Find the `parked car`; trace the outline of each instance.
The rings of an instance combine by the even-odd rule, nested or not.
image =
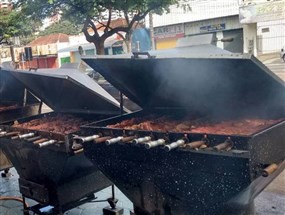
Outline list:
[[[284,45],[281,49],[281,50],[280,54],[281,60],[282,58],[285,63],[285,47]]]

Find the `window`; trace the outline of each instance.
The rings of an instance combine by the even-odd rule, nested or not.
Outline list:
[[[269,28],[269,27],[265,28],[262,28],[262,33],[266,33],[270,31]]]

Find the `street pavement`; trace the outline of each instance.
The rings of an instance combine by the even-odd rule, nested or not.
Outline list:
[[[273,72],[278,76],[285,81],[285,63],[282,59],[278,59],[274,58],[275,59],[271,59],[264,62],[265,65]]]
[[[272,54],[262,55],[258,56],[258,59],[264,64],[273,72],[278,76],[285,81],[285,63],[280,57],[279,53],[274,53]]]
[[[256,215],[285,215],[285,172],[284,172],[276,178],[274,180],[255,200],[255,209]],[[0,196],[12,196],[21,197],[18,186],[18,175],[14,168],[12,168],[7,178],[0,178]],[[103,215],[102,209],[107,206],[108,206],[107,202],[103,202],[95,203],[90,202],[77,207],[71,210],[64,213],[64,215]],[[22,204],[19,202],[9,200],[1,201],[0,199],[0,215],[23,215]],[[122,194],[122,193],[117,187],[115,190],[116,196],[119,200],[118,207],[124,208],[124,215],[130,215],[130,211],[132,210],[132,204],[130,200]],[[103,200],[111,197],[111,189],[110,187],[96,193],[97,200]],[[27,203],[31,206],[35,205],[36,202],[27,198]]]
[[[4,178],[0,176],[0,197],[5,196],[22,197],[19,191],[18,182],[18,175],[15,169],[13,168],[9,171],[8,177]],[[106,202],[89,202],[91,203],[86,203],[71,210],[64,213],[64,215],[103,215],[102,209],[110,205]],[[22,203],[16,201],[8,200],[0,200],[0,215],[23,215],[22,207]],[[118,188],[115,188],[115,197],[119,200],[117,204],[118,207],[124,208],[124,215],[130,215],[130,211],[132,210],[132,204],[128,198],[124,196]],[[111,187],[109,187],[95,194],[96,198],[95,200],[105,200],[111,197]],[[34,200],[26,199],[29,206],[34,206],[32,205],[38,204]],[[32,214],[34,213],[29,213]]]

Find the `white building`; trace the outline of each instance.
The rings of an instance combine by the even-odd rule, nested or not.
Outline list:
[[[243,27],[240,25],[238,16],[239,12],[238,2],[230,0],[209,1],[209,0],[200,1],[196,0],[192,0],[187,2],[183,1],[182,7],[178,7],[174,5],[170,7],[170,13],[165,13],[162,15],[153,15],[154,36],[156,48],[157,49],[171,48],[177,46],[177,42],[181,37],[185,37],[189,38],[189,41],[193,41],[190,37],[197,37],[197,35],[211,34],[213,38],[211,42],[213,44],[233,52],[242,52],[243,42]],[[225,38],[232,38],[232,42],[222,42],[220,41]]]
[[[0,9],[7,9],[5,10],[9,9],[12,9],[12,4],[11,0],[0,0]]]
[[[190,11],[188,7],[178,7],[174,5],[170,7],[170,13],[165,13],[162,15],[153,15],[154,36],[157,49],[175,47],[177,40],[182,37],[189,37],[201,34],[214,34],[217,46],[234,52],[259,53],[267,53],[280,51],[281,46],[285,44],[285,0],[221,0],[188,0],[186,5],[191,7]],[[230,37],[234,39],[232,42],[227,42],[223,43],[219,40]],[[147,18],[146,22],[147,26],[149,22]]]
[[[186,6],[178,7],[175,5],[170,6],[170,12],[159,15],[153,14],[153,25],[154,27],[170,25],[180,23],[184,23],[197,21],[211,19],[215,18],[220,17],[230,16],[239,14],[239,6],[237,0],[190,0],[186,1],[182,1],[182,5],[188,5]],[[148,26],[148,19],[146,19],[146,23]],[[190,6],[191,10],[188,10]]]

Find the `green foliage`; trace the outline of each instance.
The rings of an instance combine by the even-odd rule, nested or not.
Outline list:
[[[84,24],[82,31],[86,35],[86,40],[95,44],[98,53],[103,53],[104,46],[102,45],[107,38],[115,34],[122,35],[121,32],[126,33],[125,41],[130,39],[132,31],[145,17],[150,12],[157,13],[161,13],[164,11],[168,11],[169,6],[173,4],[179,5],[180,1],[184,3],[191,0],[17,0],[17,6],[20,7],[23,12],[34,20],[40,20],[55,14],[60,11],[64,20],[68,20],[75,24]],[[111,26],[111,19],[113,14],[117,14],[121,18],[125,19],[125,23],[120,26]],[[102,35],[98,32],[99,29],[104,31]],[[90,34],[88,29],[92,29],[94,33]],[[98,23],[101,25],[96,25],[93,23]]]
[[[0,34],[1,38],[2,38],[6,39],[10,37],[18,34],[20,29],[18,29],[18,25],[17,21],[16,21],[18,17],[18,13],[16,12],[10,12],[3,10],[1,10],[0,13]]]
[[[169,5],[174,4],[178,4],[179,0],[17,0],[16,6],[22,10],[26,15],[33,18],[33,20],[41,20],[45,18],[55,14],[60,10],[63,14],[63,18],[71,20],[74,22],[83,24],[87,17],[97,21],[108,20],[108,12],[115,13],[119,14],[122,17],[130,20],[135,17],[138,20],[143,19],[148,12],[152,11],[156,13],[160,13],[163,11],[168,9]]]
[[[42,36],[57,33],[61,33],[69,35],[76,35],[80,33],[82,28],[82,26],[75,24],[67,20],[63,20],[53,24],[45,29],[45,30],[40,32],[39,35]]]
[[[9,26],[9,21],[10,23],[9,18],[10,20],[9,16],[10,15],[8,15],[2,11],[0,11],[0,35],[1,39],[5,38],[9,35],[7,35],[7,30]]]
[[[30,18],[28,17],[22,18],[24,17],[22,12],[18,10],[7,11],[1,10],[0,13],[0,40],[3,39],[7,39],[14,36],[26,36],[32,34],[40,24],[36,22],[32,22]]]

